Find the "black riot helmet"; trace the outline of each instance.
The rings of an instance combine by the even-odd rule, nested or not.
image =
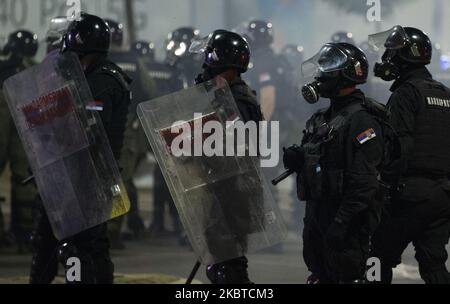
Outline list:
[[[390,81],[400,77],[402,71],[412,67],[424,66],[431,63],[433,48],[431,41],[427,34],[417,28],[407,27],[404,28],[398,25],[387,31],[369,36],[369,42],[379,50],[385,50],[382,59],[382,63],[377,63],[375,67],[375,76],[382,78],[383,80]]]
[[[368,76],[369,65],[366,56],[362,50],[352,44],[344,43],[328,43],[322,47],[318,54],[306,61],[302,65],[302,70],[303,76],[307,78],[314,77],[315,81],[303,87],[302,92],[305,99],[310,103],[316,103],[320,97],[330,98],[337,97],[343,89],[350,88],[360,84],[364,84],[367,80]]]
[[[281,54],[282,53],[292,67],[297,68],[299,64],[301,64],[304,60],[304,47],[302,46],[297,45],[293,44],[287,44],[282,50]]]
[[[116,47],[120,47],[123,45],[124,37],[124,28],[123,24],[113,20],[109,19],[104,20],[108,26],[110,30],[111,36],[111,45]]]
[[[111,38],[110,29],[104,20],[98,16],[82,13],[79,20],[72,21],[63,37],[63,42],[61,52],[72,51],[80,55],[83,55],[91,53],[107,53],[109,50]]]
[[[219,71],[222,71],[229,68],[237,69],[239,73],[245,73],[248,69],[250,58],[250,48],[248,42],[240,35],[236,33],[224,30],[217,30],[208,36],[202,39],[194,40],[189,50],[192,53],[205,53],[205,58],[204,63],[205,67]]]
[[[146,41],[136,41],[132,46],[132,50],[137,56],[147,58],[152,60],[152,62],[155,58],[155,47],[154,43]]]
[[[25,30],[19,30],[10,34],[8,38],[7,42],[4,47],[3,50],[4,55],[11,55],[20,58],[30,58],[35,56],[37,52],[38,48],[38,42],[37,35],[29,31]]]
[[[331,42],[334,43],[348,43],[353,45],[357,44],[355,42],[353,33],[344,31],[338,31],[331,36]]]
[[[260,20],[254,20],[248,23],[247,35],[250,39],[249,42],[253,45],[251,46],[257,48],[264,47],[270,47],[274,40],[273,28],[273,24],[271,22]]]
[[[189,57],[189,47],[194,39],[199,38],[200,31],[191,27],[182,27],[175,30],[169,34],[166,43],[166,60],[170,65],[175,65],[181,57],[182,58]]]

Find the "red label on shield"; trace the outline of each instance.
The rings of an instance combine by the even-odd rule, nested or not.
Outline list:
[[[74,111],[73,97],[68,87],[67,86],[60,89],[56,90],[38,98],[27,105],[20,107],[25,117],[28,127],[32,129],[47,123],[58,117],[62,117],[69,113]]]
[[[194,134],[197,132],[202,134],[202,144],[210,135],[211,137],[212,133],[204,133],[203,129],[206,123],[212,121],[219,121],[218,115],[214,112],[186,122],[184,124],[174,125],[168,128],[160,130],[160,135],[163,139],[170,154],[172,154],[172,149],[171,151],[172,144],[175,138],[182,135],[183,129],[187,128],[191,132],[182,136],[189,136],[186,141],[190,143],[192,149],[195,142],[194,139]],[[173,128],[178,128],[177,132],[172,131]],[[182,142],[179,148],[183,150],[183,144]],[[194,128],[199,128],[200,125],[202,130],[197,130]]]

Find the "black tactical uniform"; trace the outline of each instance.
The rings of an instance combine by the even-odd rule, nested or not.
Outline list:
[[[228,79],[230,88],[244,122],[252,121],[259,122],[263,120],[261,110],[256,98],[255,92],[250,89],[245,82],[241,79],[240,74],[247,71],[250,58],[250,53],[248,43],[238,34],[222,30],[217,30],[211,35],[207,42],[207,46],[202,50],[205,54],[204,73],[198,76],[196,82],[201,83],[224,73],[232,71],[237,74],[232,80]],[[251,282],[248,276],[247,267],[248,261],[246,257],[240,257],[235,259],[226,261],[222,263],[211,265],[207,267],[207,276],[213,284],[247,284]],[[227,181],[227,187],[222,184],[218,186],[212,184],[210,190],[218,196],[226,196],[229,200],[229,205],[222,208],[225,216],[229,215],[232,222],[234,218],[246,218],[248,211],[239,203],[246,196],[251,195],[258,196],[258,193],[247,193],[245,189],[239,189],[239,180]],[[214,231],[206,231],[212,251],[214,251],[214,247],[221,248],[221,244],[211,245],[218,242],[214,238]],[[251,217],[245,222],[235,223],[240,226],[234,228],[240,231],[244,229],[251,229]],[[211,254],[220,256],[221,252],[213,252]],[[224,248],[227,248],[227,244],[223,244]]]
[[[303,235],[304,259],[309,269],[313,274],[308,283],[349,283],[360,282],[364,280],[365,267],[369,252],[370,237],[374,232],[377,225],[381,206],[374,198],[378,190],[378,171],[383,161],[384,144],[382,127],[375,117],[375,113],[381,106],[365,97],[361,91],[354,89],[355,85],[365,83],[368,73],[368,64],[364,53],[352,45],[344,43],[325,45],[319,54],[307,62],[316,65],[319,72],[316,76],[316,82],[305,86],[303,92],[305,99],[317,103],[319,96],[331,99],[331,107],[318,112],[308,121],[301,147],[294,146],[286,150],[284,158],[285,167],[298,173],[298,189],[300,199],[307,201]]]
[[[303,253],[305,261],[312,273],[318,276],[321,282],[349,282],[363,278],[365,264],[369,254],[369,240],[378,223],[377,218],[381,209],[373,199],[378,190],[377,167],[381,164],[383,153],[382,131],[381,127],[364,106],[365,96],[360,90],[341,98],[332,99],[330,109],[318,112],[308,123],[302,146],[305,150],[305,170],[299,178],[300,191],[304,191],[307,204],[303,235],[304,247]],[[332,244],[327,244],[327,233],[338,233],[340,229],[345,230],[342,243],[335,249]],[[358,140],[358,136],[370,129],[377,137],[362,145]],[[329,130],[333,130],[330,137]],[[329,126],[324,130],[324,125]]]
[[[450,125],[450,89],[434,80],[425,66],[431,62],[432,50],[430,39],[421,31],[414,28],[404,28],[397,26],[386,35],[383,42],[387,49],[381,64],[377,64],[375,74],[387,81],[396,79],[391,89],[393,93],[388,104],[391,115],[391,124],[398,133],[402,144],[402,156],[396,167],[398,178],[395,182],[393,197],[374,240],[373,255],[381,259],[383,271],[382,276],[383,283],[390,283],[392,279],[392,269],[400,263],[401,255],[411,241],[414,246],[421,276],[426,283],[435,284],[450,283],[450,275],[445,265],[448,255],[446,248],[449,238],[450,222],[450,140],[447,135]]]
[[[0,175],[4,170],[8,162],[11,169],[11,217],[10,230],[15,239],[18,246],[18,251],[22,252],[29,249],[29,241],[33,226],[33,213],[36,205],[37,193],[35,185],[31,183],[25,185],[21,182],[29,176],[29,167],[27,158],[6,102],[1,94],[2,87],[5,80],[32,65],[31,58],[36,55],[38,48],[37,35],[28,31],[21,30],[10,34],[8,41],[2,52],[10,57],[5,61],[0,62]],[[3,242],[8,240],[7,236],[4,230],[3,217],[0,207],[0,248]]]
[[[146,156],[149,149],[148,143],[137,116],[137,105],[156,97],[156,83],[148,76],[143,62],[139,56],[136,56],[134,49],[127,51],[123,50],[124,37],[123,36],[123,25],[117,22],[110,20],[105,20],[111,31],[112,43],[108,58],[117,65],[131,78],[132,82],[130,87],[132,94],[132,102],[130,106],[128,120],[125,133],[124,146],[119,164],[122,170],[121,174],[128,192],[131,204],[127,222],[128,228],[133,232],[136,237],[140,236],[145,229],[143,221],[139,215],[138,200],[138,192],[134,183],[133,178],[139,165]],[[116,249],[123,249],[124,247],[120,235],[123,218],[122,216],[110,222],[109,229],[112,245]]]
[[[114,155],[118,161],[122,148],[125,128],[130,100],[130,94],[128,78],[119,67],[109,61],[106,57],[106,53],[109,47],[109,29],[103,20],[95,16],[83,14],[81,21],[76,21],[71,24],[64,38],[63,51],[72,51],[80,54],[94,54],[98,56],[94,63],[90,64],[85,71],[86,77],[95,101],[103,106],[100,115]],[[58,258],[64,265],[69,257],[79,257],[81,264],[81,284],[107,284],[113,282],[114,267],[109,254],[109,243],[106,223],[97,226],[82,232],[66,240],[59,242],[54,237],[47,217],[43,209],[34,238],[34,252],[30,278],[30,283],[45,284],[51,283],[57,273]],[[81,43],[74,39],[74,33],[79,33],[84,35]],[[87,35],[85,29],[97,29],[89,31]]]

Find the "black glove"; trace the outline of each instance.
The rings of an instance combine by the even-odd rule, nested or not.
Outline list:
[[[304,164],[305,158],[305,154],[304,149],[296,145],[293,146],[288,148],[283,148],[284,153],[283,157],[283,161],[285,168],[293,171],[297,173],[301,172]]]
[[[347,225],[343,223],[343,222],[337,219],[336,218],[329,228],[326,234],[326,243],[329,248],[338,251],[342,251],[344,248],[344,244],[347,232]]]

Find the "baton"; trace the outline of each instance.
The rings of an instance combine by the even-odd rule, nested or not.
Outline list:
[[[21,184],[24,185],[28,184],[29,183],[35,179],[34,175],[32,175],[22,181]]]
[[[190,285],[194,279],[201,265],[201,262],[199,261],[197,261],[192,270],[186,282],[186,285]]]
[[[283,181],[296,172],[292,170],[288,170],[286,171],[278,177],[273,180],[272,179],[272,183],[275,187],[276,186]]]

